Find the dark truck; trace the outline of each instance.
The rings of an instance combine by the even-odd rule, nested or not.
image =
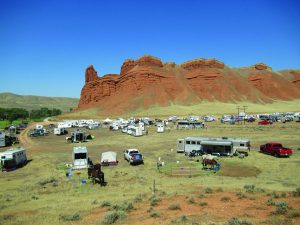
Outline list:
[[[144,164],[144,158],[138,149],[126,149],[124,152],[124,159],[125,159],[131,164]]]
[[[287,148],[282,146],[282,144],[281,143],[271,142],[260,146],[260,152],[276,156],[277,157],[283,156],[288,157],[292,154],[292,149]]]

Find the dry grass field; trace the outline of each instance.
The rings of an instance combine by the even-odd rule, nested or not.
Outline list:
[[[256,124],[236,125],[228,125],[214,122],[207,124],[209,129],[189,130],[175,130],[171,124],[170,132],[160,134],[155,132],[155,128],[150,126],[148,135],[140,137],[134,137],[118,132],[101,129],[90,131],[96,138],[90,142],[73,144],[67,143],[64,136],[56,136],[52,134],[46,137],[30,138],[26,136],[26,131],[21,135],[22,144],[27,150],[28,158],[32,160],[24,167],[12,172],[0,173],[0,224],[146,224],[300,224],[300,197],[296,197],[295,191],[300,185],[299,167],[300,163],[300,123],[279,123],[268,126],[260,126]],[[250,139],[252,148],[249,156],[243,159],[236,158],[221,158],[221,170],[217,172],[203,170],[196,158],[187,158],[182,154],[176,153],[176,139],[190,136],[229,137],[241,137]],[[101,152],[108,150],[116,151],[118,155],[119,165],[112,167],[103,167],[107,184],[106,188],[89,183],[81,184],[82,179],[87,180],[87,174],[85,170],[74,172],[72,178],[67,178],[63,164],[72,162],[72,146],[87,146],[90,156],[94,163],[99,161]],[[289,158],[278,158],[258,152],[259,145],[272,140],[281,142],[294,150],[294,154]],[[122,151],[126,148],[139,148],[145,157],[145,165],[131,166],[123,159]],[[193,170],[195,175],[190,176],[189,171],[182,176],[172,176],[176,168],[185,171]],[[159,156],[166,164],[159,173],[156,167],[156,163]],[[152,188],[155,180],[155,190]]]

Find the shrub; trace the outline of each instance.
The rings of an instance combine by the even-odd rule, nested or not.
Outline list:
[[[275,203],[273,199],[274,198],[269,198],[267,202],[267,204],[268,206],[275,205]]]
[[[155,218],[160,217],[160,212],[155,210],[151,210],[149,215],[151,216],[149,217],[154,217]]]
[[[300,187],[297,187],[295,191],[293,193],[294,198],[295,197],[299,197],[300,195]]]
[[[173,203],[169,205],[168,209],[171,210],[180,210],[181,208],[179,204],[177,203]]]
[[[111,206],[110,209],[113,210],[117,210],[129,212],[130,211],[133,209],[134,209],[133,204],[130,202],[124,202],[120,205],[116,204]]]
[[[276,210],[272,213],[276,215],[279,214],[283,214],[287,213],[288,205],[286,202],[277,202],[276,204],[275,202]]]
[[[202,206],[207,206],[209,204],[206,202],[200,202],[199,205]]]
[[[108,201],[105,201],[101,202],[100,206],[103,207],[110,207],[111,205],[112,204]]]
[[[152,195],[149,199],[151,207],[152,206],[156,206],[160,200],[159,198],[158,198],[154,195]]]
[[[223,192],[223,189],[220,187],[215,190],[218,192]]]
[[[288,195],[284,192],[282,194],[281,192],[281,197],[284,198]]]
[[[212,188],[207,187],[207,189],[206,187],[204,191],[207,195],[208,194],[214,193],[213,192]]]
[[[230,201],[231,200],[230,197],[226,196],[223,196],[221,199],[221,201],[226,202]]]
[[[81,219],[81,217],[79,213],[74,213],[76,214],[66,215],[60,215],[60,219],[64,221],[77,221]]]
[[[134,198],[133,202],[134,201],[135,203],[143,201],[144,197],[145,199],[145,194],[139,194]]]
[[[240,219],[236,217],[232,217],[234,218],[229,219],[226,225],[252,225],[252,223],[246,220],[240,220]]]
[[[105,215],[103,220],[102,221],[103,224],[112,224],[116,222],[118,221],[116,220],[120,220],[126,218],[127,215],[126,212],[125,212],[121,210],[117,211],[108,211]]]
[[[300,217],[300,211],[298,210],[290,210],[286,213],[286,217],[289,218],[293,218]]]
[[[237,192],[236,195],[238,198],[239,199],[246,198],[247,196],[242,192]]]
[[[59,182],[53,177],[49,177],[51,178],[48,178],[44,180],[38,182],[39,185],[44,186],[47,184],[52,183],[53,184]]]
[[[281,196],[274,191],[271,193],[271,197],[275,198],[279,198]]]
[[[187,202],[190,204],[194,204],[195,202],[194,197],[193,196],[189,196],[187,199]]]
[[[244,188],[246,191],[247,192],[253,193],[255,189],[255,185],[245,185]]]

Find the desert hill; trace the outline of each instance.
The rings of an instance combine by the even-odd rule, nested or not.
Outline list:
[[[121,67],[120,74],[109,74],[99,77],[93,66],[89,66],[86,70],[85,75],[85,84],[82,89],[78,109],[83,109],[97,107],[103,112],[115,114],[122,113],[140,108],[147,108],[151,106],[166,106],[172,103],[185,105],[207,101],[231,102],[246,101],[257,103],[269,103],[275,100],[292,100],[300,98],[300,70],[295,70],[273,71],[270,67],[262,63],[258,63],[250,67],[232,68],[217,60],[213,59],[195,59],[178,65],[171,62],[164,63],[160,59],[146,55],[134,60],[129,59],[125,61]]]
[[[67,112],[72,108],[76,108],[76,107],[78,103],[79,99],[75,98],[57,97],[46,97],[42,96],[24,95],[18,95],[11,93],[0,93],[0,108],[24,108],[28,110],[37,109],[39,109],[43,107],[46,107],[50,109],[55,108],[59,109],[65,112]]]

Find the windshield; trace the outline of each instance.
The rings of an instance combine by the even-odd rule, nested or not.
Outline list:
[[[129,153],[130,155],[134,154],[138,154],[140,152],[136,151],[132,151]]]
[[[276,148],[282,148],[282,145],[280,144],[274,144],[273,147]]]

